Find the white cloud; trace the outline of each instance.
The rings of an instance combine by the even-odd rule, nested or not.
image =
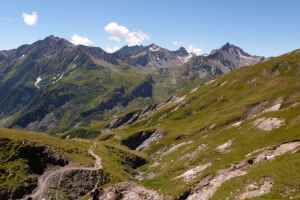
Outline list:
[[[202,52],[203,51],[199,48],[194,47],[193,45],[189,45],[187,48],[187,50],[188,52],[196,55],[200,55]]]
[[[86,37],[80,36],[76,34],[74,34],[71,38],[70,42],[71,42],[76,45],[82,45],[89,46],[93,46],[94,43],[89,39]]]
[[[38,13],[34,11],[34,13],[33,11],[30,15],[30,13],[25,13],[25,11],[22,15],[24,23],[29,26],[33,26],[37,24],[38,20]]]
[[[145,33],[141,32],[131,32],[127,35],[126,40],[129,46],[138,45],[142,43],[144,43],[142,42],[150,37]]]
[[[113,47],[108,47],[104,48],[105,51],[109,53],[113,53],[121,48],[116,46],[115,46]]]
[[[173,45],[177,47],[181,47],[181,46],[185,47],[188,52],[192,54],[199,55],[203,52],[202,51],[200,48],[197,48],[192,45],[185,45],[185,43],[183,42],[175,41],[174,40]]]
[[[104,28],[105,31],[113,35],[113,36],[121,38],[125,36],[129,33],[129,30],[124,26],[118,24],[114,22],[110,22],[112,23],[107,24]]]
[[[142,43],[146,40],[149,39],[149,35],[148,34],[141,31],[130,31],[127,27],[120,25],[119,24],[115,22],[110,22],[112,23],[107,24],[104,28],[105,31],[111,34],[110,39],[111,40],[118,41],[122,41],[122,40],[127,42],[129,46],[138,45]]]

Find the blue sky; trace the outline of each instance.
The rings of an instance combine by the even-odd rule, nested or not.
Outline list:
[[[154,43],[174,50],[178,45],[182,45],[193,50],[201,49],[204,54],[213,49],[218,48],[227,42],[240,46],[252,54],[268,56],[275,56],[295,49],[300,48],[300,1],[296,0],[283,1],[269,0],[253,0],[249,1],[233,0],[169,0],[121,0],[117,1],[93,0],[10,0],[5,2],[1,2],[0,22],[1,32],[1,38],[0,49],[10,49],[25,43],[31,43],[52,34],[71,40],[72,38],[79,42],[99,46],[106,49],[113,49],[128,44],[132,45],[136,43],[148,44]],[[28,15],[26,22],[24,22],[24,14]]]

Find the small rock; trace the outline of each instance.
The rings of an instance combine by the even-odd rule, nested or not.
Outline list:
[[[187,141],[189,142],[185,142],[177,144],[173,146],[169,149],[163,153],[162,152],[162,156],[166,156],[166,155],[170,154],[178,149],[183,146],[193,143],[192,141]]]
[[[179,176],[178,176],[174,179],[184,178],[182,179],[186,182],[191,182],[198,174],[206,169],[211,166],[211,163],[207,163],[207,164],[197,166],[185,172]]]
[[[234,123],[230,126],[235,127],[239,127],[243,122],[244,121],[239,121]]]
[[[232,146],[233,142],[234,141],[231,140],[227,141],[227,142],[216,147],[216,149],[217,151],[222,153],[226,151]]]

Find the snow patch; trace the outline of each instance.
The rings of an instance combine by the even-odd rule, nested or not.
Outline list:
[[[39,83],[42,81],[42,78],[39,76],[36,80],[34,84],[35,87],[39,89],[40,89]]]
[[[26,55],[24,54],[20,56],[19,59],[24,59]]]
[[[189,53],[191,54],[189,54],[185,57],[183,57],[183,62],[186,63],[191,60],[191,59],[193,56],[193,54]]]
[[[160,51],[160,47],[156,46],[152,46],[148,49],[152,52],[156,52]]]

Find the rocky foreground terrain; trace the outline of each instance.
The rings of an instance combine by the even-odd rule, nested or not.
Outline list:
[[[149,102],[145,105],[117,112],[103,120],[94,118],[92,122],[55,136],[39,132],[30,132],[23,129],[0,128],[0,199],[62,199],[71,200],[75,199],[112,200],[215,200],[231,199],[236,200],[253,199],[257,200],[276,199],[300,199],[300,95],[299,91],[300,59],[300,51],[296,50],[278,57],[267,59],[259,63],[243,67],[211,77],[158,102]],[[213,62],[221,72],[223,68],[212,58],[228,58],[215,51],[208,56],[191,58],[185,67],[200,66],[205,69],[204,62]],[[141,51],[139,47],[130,51],[127,46],[124,53],[118,55],[117,63],[126,55]],[[137,64],[136,68],[153,68],[148,64]],[[231,49],[227,52],[233,52],[231,45],[226,45],[221,49]],[[151,45],[155,53],[159,47]],[[107,55],[107,62],[111,62],[111,55]],[[131,58],[122,62],[132,63]],[[249,55],[243,52],[242,57]],[[65,103],[66,108],[71,103]],[[51,106],[51,111],[57,108]],[[156,80],[146,79],[151,82]],[[159,70],[165,67],[159,66]]]

